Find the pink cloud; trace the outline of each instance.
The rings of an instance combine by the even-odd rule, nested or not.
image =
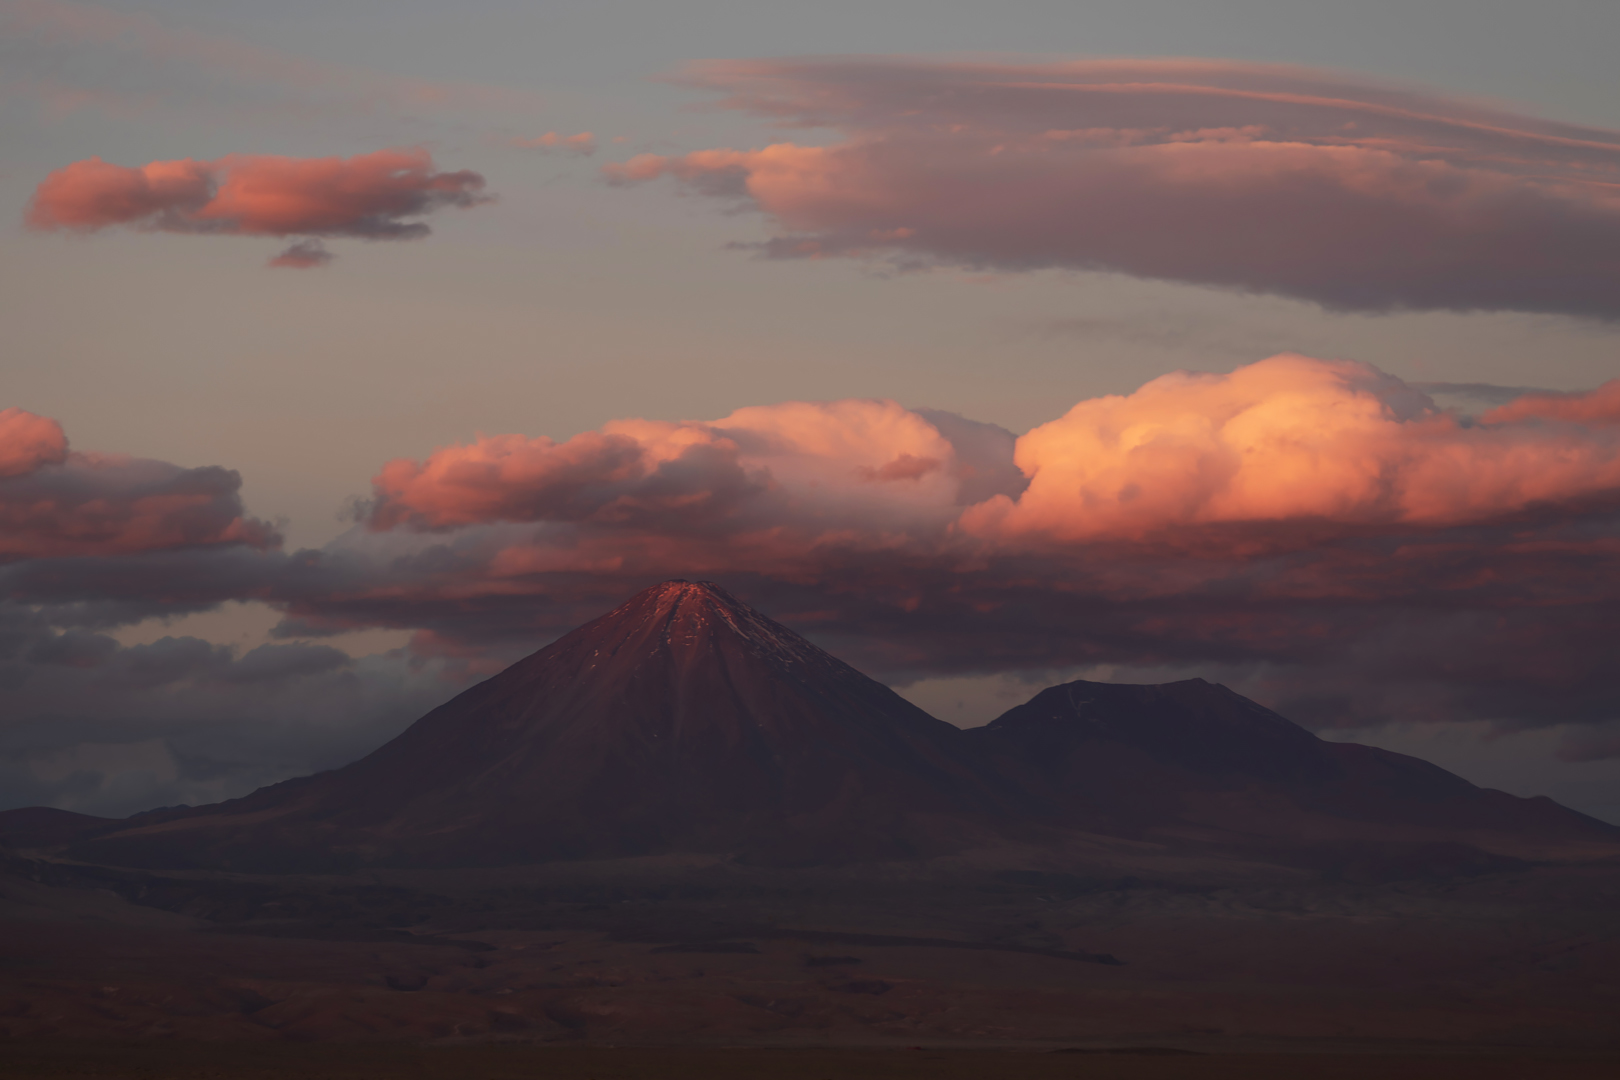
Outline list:
[[[70,452],[59,423],[12,407],[0,412],[0,562],[70,556],[108,556],[180,548],[221,545],[273,547],[280,541],[272,526],[246,515],[239,498],[240,476],[217,466],[193,469],[120,455]]]
[[[26,220],[33,229],[91,231],[119,225],[172,232],[283,236],[344,236],[371,239],[413,239],[430,232],[425,222],[410,220],[448,206],[469,207],[484,202],[484,179],[475,172],[435,172],[431,156],[422,149],[393,149],[347,158],[304,159],[257,155],[231,155],[213,162],[188,160],[151,163],[138,168],[121,167],[94,157],[52,172],[37,188]]]
[[[886,401],[796,402],[748,408],[711,422],[616,421],[563,443],[508,434],[440,449],[423,462],[390,461],[375,479],[372,528],[446,529],[491,522],[570,522],[613,531],[621,542],[667,543],[701,520],[706,541],[726,533],[793,546],[836,535],[846,542],[877,546],[904,537],[938,551],[1060,549],[1071,543],[1204,536],[1226,543],[1308,543],[1375,530],[1399,534],[1497,522],[1620,498],[1620,433],[1608,427],[1554,428],[1497,412],[1471,424],[1438,409],[1426,395],[1369,365],[1284,354],[1224,374],[1178,373],[1154,380],[1132,394],[1091,399],[970,464],[938,420]],[[998,454],[1022,476],[964,498],[966,478],[996,468]],[[594,558],[587,549],[569,548],[569,557]],[[1607,402],[1607,387],[1589,400]]]
[[[482,438],[472,445],[441,448],[422,463],[402,459],[387,463],[374,481],[373,527],[445,528],[492,521],[564,521],[687,533],[699,525],[704,535],[762,528],[781,540],[791,531],[801,544],[814,536],[890,530],[894,535],[943,528],[955,515],[964,481],[978,474],[933,422],[890,401],[858,399],[823,403],[794,402],[742,409],[712,422],[616,421],[563,443],[512,435]]]
[[[962,522],[968,531],[1005,537],[1039,534],[1057,541],[1101,537],[1141,537],[1209,525],[1307,522],[1321,528],[1434,528],[1492,521],[1541,507],[1620,495],[1620,436],[1607,431],[1558,432],[1508,420],[1469,426],[1436,409],[1426,397],[1369,365],[1282,355],[1223,375],[1178,373],[1155,380],[1130,395],[1089,400],[1019,439],[1017,461],[1031,485],[1016,501],[1003,496],[970,510]]]
[[[729,95],[723,103],[799,126],[837,127],[846,140],[822,147],[785,142],[751,150],[714,149],[674,156],[644,155],[603,168],[610,182],[635,183],[670,175],[700,192],[753,204],[780,228],[762,250],[779,257],[856,256],[1011,270],[1069,267],[1293,296],[1344,310],[1513,309],[1620,318],[1620,133],[1535,119],[1465,102],[1282,66],[1196,61],[1085,61],[1036,65],[813,59],[708,64],[684,81]]]
[[[57,421],[14,407],[0,410],[0,479],[28,474],[46,464],[59,464],[67,458],[67,442],[62,427]]]
[[[1616,379],[1590,391],[1573,393],[1541,393],[1524,395],[1485,414],[1482,418],[1486,423],[1508,423],[1529,419],[1556,420],[1588,425],[1620,424],[1620,379]]]

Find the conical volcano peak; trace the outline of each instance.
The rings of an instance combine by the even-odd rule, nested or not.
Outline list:
[[[718,609],[748,609],[746,605],[718,584],[706,581],[690,581],[683,579],[671,579],[637,593],[607,615],[606,619],[632,612],[669,614],[679,607],[689,605]]]
[[[718,608],[748,609],[746,605],[718,584],[707,581],[690,581],[683,579],[671,579],[640,593],[628,603],[634,604],[643,597],[649,597],[659,606],[677,606],[683,604],[695,604]]]
[[[740,639],[749,651],[782,664],[827,663],[844,666],[793,631],[762,614],[714,582],[673,579],[642,591],[598,622],[581,629],[593,637],[603,633],[642,636],[650,630],[659,643],[676,653],[710,649],[718,637]]]

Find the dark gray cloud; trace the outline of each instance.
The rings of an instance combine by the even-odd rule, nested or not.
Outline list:
[[[116,817],[159,805],[210,802],[241,795],[267,783],[341,765],[374,748],[461,687],[399,653],[356,660],[329,646],[294,643],[262,646],[239,656],[232,648],[189,637],[171,637],[123,648],[112,637],[81,630],[56,631],[30,609],[0,605],[0,690],[6,706],[0,718],[0,807],[45,804]]]

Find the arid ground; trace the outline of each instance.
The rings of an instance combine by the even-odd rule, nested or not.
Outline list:
[[[1007,856],[801,871],[749,868],[699,857],[467,871],[371,871],[349,878],[118,871],[19,858],[8,863],[0,928],[0,1021],[9,1076],[306,1076],[1267,1076],[1302,1075],[1287,1054],[1311,1054],[1311,1076],[1607,1075],[1620,1057],[1620,867],[1594,862],[1378,881],[1155,851],[1152,845],[1115,840],[1071,857],[1069,871],[1007,867]]]

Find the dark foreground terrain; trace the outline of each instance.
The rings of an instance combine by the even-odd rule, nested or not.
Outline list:
[[[1066,870],[1040,868],[1051,852],[965,856],[919,863],[783,870],[688,857],[461,871],[372,871],[340,877],[127,871],[13,857],[0,881],[0,1039],[13,1072],[26,1059],[43,1075],[181,1075],[213,1050],[148,1047],[154,1072],[95,1073],[132,1042],[230,1043],[216,1052],[246,1069],[258,1053],[299,1054],[285,1044],[363,1042],[429,1076],[466,1047],[525,1044],[535,1051],[466,1059],[508,1063],[487,1075],[523,1075],[529,1061],[570,1063],[535,1075],[655,1075],[595,1068],[640,1069],[644,1050],[581,1058],[545,1047],[687,1047],[669,1061],[710,1062],[698,1051],[733,1046],[785,1052],[764,1075],[813,1075],[827,1048],[1015,1050],[1008,1075],[1227,1075],[1229,1053],[1347,1050],[1510,1058],[1620,1055],[1620,868],[1604,860],[1419,871],[1383,863],[1325,872],[1171,852],[1159,845],[1099,839],[1090,851],[1069,851]],[[1055,1050],[1124,1048],[1221,1055],[1221,1062],[1164,1062],[1084,1056],[1083,1066],[1040,1055]],[[872,1075],[907,1075],[912,1057],[883,1053],[869,1058]],[[706,1075],[749,1075],[751,1057],[723,1056]],[[369,1055],[337,1047],[330,1068],[366,1068]],[[52,1050],[36,1040],[73,1040]]]
[[[174,1043],[77,1044],[56,1042],[8,1044],[0,1076],[45,1080],[74,1077],[128,1080],[263,1080],[284,1077],[318,1080],[695,1080],[1039,1080],[1381,1080],[1523,1080],[1533,1078],[1610,1080],[1619,1061],[1609,1058],[1564,1055],[1444,1056],[1398,1053],[1287,1053],[1179,1054],[1127,1049],[1109,1052],[1080,1049],[1021,1051],[941,1049],[748,1049],[532,1047],[524,1046],[431,1048],[390,1045],[263,1045]]]

